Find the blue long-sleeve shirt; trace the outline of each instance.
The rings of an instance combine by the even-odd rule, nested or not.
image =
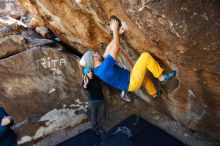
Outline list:
[[[104,60],[101,65],[95,68],[94,70],[94,74],[103,81],[107,84],[117,89],[122,90],[128,91],[128,89],[130,81],[130,71],[127,70],[121,67],[116,64],[116,60],[109,54]]]

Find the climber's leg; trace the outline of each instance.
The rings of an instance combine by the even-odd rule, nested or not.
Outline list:
[[[144,80],[146,72],[147,69],[153,73],[154,77],[158,77],[162,74],[163,70],[159,65],[149,53],[145,52],[146,53],[142,53],[140,57],[139,57],[132,70],[130,77],[129,91],[134,91],[140,88]],[[156,93],[156,90],[152,82],[150,79],[146,79],[145,84],[145,86],[150,95],[152,95]]]
[[[149,53],[146,52],[142,54],[144,59],[142,60],[145,61],[146,61],[147,69],[152,73],[155,78],[157,78],[161,75],[162,75],[163,70],[158,63]]]
[[[145,88],[148,92],[150,95],[155,96],[156,96],[157,92],[157,88],[156,90],[154,83],[151,81],[152,80],[148,78],[150,77],[145,76],[143,83]]]

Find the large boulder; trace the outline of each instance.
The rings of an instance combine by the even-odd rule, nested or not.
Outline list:
[[[83,76],[81,67],[79,64],[79,57],[74,54],[65,47],[49,39],[43,38],[30,29],[18,29],[11,27],[1,28],[0,45],[0,92],[1,96],[0,101],[0,105],[4,107],[8,113],[14,117],[16,124],[12,127],[18,135],[18,144],[25,146],[35,144],[45,139],[50,138],[56,142],[55,136],[64,135],[71,129],[88,121],[87,114],[87,94],[81,87]],[[106,122],[105,128],[110,128],[116,124],[121,120],[142,107],[146,106],[139,100],[135,99],[134,103],[128,104],[118,98],[119,96],[119,91],[108,87],[103,84],[103,88],[108,112],[108,119]],[[78,131],[74,133],[81,133]],[[126,110],[121,110],[123,108]]]
[[[36,25],[41,26],[46,26],[62,38],[63,42],[71,46],[76,48],[81,52],[85,52],[87,48],[92,47],[98,49],[102,52],[100,48],[106,45],[110,41],[111,37],[109,27],[109,17],[114,14],[118,16],[121,20],[125,21],[128,27],[127,31],[122,37],[122,46],[121,61],[128,68],[130,68],[140,53],[147,51],[151,53],[159,60],[164,67],[166,71],[173,69],[177,70],[177,79],[163,87],[164,92],[163,97],[157,100],[153,100],[144,93],[138,95],[155,108],[165,113],[194,131],[200,131],[216,137],[220,138],[220,129],[219,124],[220,114],[220,90],[219,49],[220,31],[219,8],[220,4],[218,0],[210,1],[195,1],[167,0],[163,1],[145,0],[134,0],[130,1],[126,0],[113,0],[109,1],[105,0],[97,1],[79,0],[53,1],[55,2],[40,0],[18,0],[33,16]]]
[[[13,115],[16,121],[15,129],[18,134],[18,143],[20,144],[35,141],[45,136],[48,136],[57,131],[62,130],[68,127],[73,127],[83,122],[87,117],[85,112],[79,112],[82,114],[77,114],[77,111],[86,111],[87,104],[86,103],[86,97],[84,93],[81,89],[82,72],[78,62],[79,58],[76,56],[62,52],[62,46],[53,42],[53,41],[45,39],[27,37],[24,35],[15,34],[17,35],[7,35],[1,38],[0,47],[1,45],[0,53],[1,57],[0,64],[0,95],[1,93],[0,104],[12,115]]]

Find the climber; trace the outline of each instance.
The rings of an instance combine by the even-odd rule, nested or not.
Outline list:
[[[13,130],[12,131],[11,127],[14,123],[13,117],[8,115],[2,107],[0,107],[0,117],[1,121],[0,130],[0,146],[16,146],[17,144],[17,136]]]
[[[88,91],[89,94],[88,99],[88,105],[90,116],[92,128],[92,130],[96,132],[97,135],[99,135],[103,134],[104,130],[103,127],[106,115],[105,110],[105,105],[103,97],[103,93],[101,87],[100,79],[95,76],[92,71],[92,68],[90,68],[86,67],[85,69],[84,67],[84,77],[83,82],[82,84],[84,89]]]
[[[154,98],[160,95],[160,92],[157,91],[152,81],[145,75],[147,70],[151,72],[155,78],[159,79],[160,82],[165,82],[172,78],[176,75],[176,71],[172,71],[167,74],[162,74],[163,70],[158,63],[150,54],[146,52],[141,54],[141,55],[136,62],[131,72],[117,65],[116,61],[118,57],[120,49],[120,44],[119,35],[123,33],[124,29],[121,26],[121,21],[115,16],[111,16],[110,21],[110,27],[113,33],[113,39],[108,45],[102,59],[101,55],[98,52],[88,51],[84,54],[80,61],[80,65],[87,67],[94,67],[94,74],[106,83],[111,86],[123,91],[133,91],[138,90],[141,86],[143,84],[150,95]]]

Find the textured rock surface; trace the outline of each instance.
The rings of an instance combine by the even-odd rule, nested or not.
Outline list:
[[[1,96],[0,101],[0,105],[4,107],[16,120],[15,130],[18,135],[18,144],[25,146],[41,143],[43,140],[50,139],[54,142],[58,140],[55,138],[66,133],[75,127],[87,121],[87,116],[85,113],[87,106],[85,92],[81,89],[82,71],[78,62],[79,58],[70,52],[64,47],[48,39],[43,38],[30,29],[11,26],[9,27],[0,29],[1,33],[0,42],[1,47],[0,52],[1,57],[0,62],[0,92]],[[141,114],[146,118],[145,114],[149,114],[145,103],[139,98],[134,98],[132,103],[128,104],[119,99],[119,92],[106,86],[103,87],[107,107],[108,115],[106,122],[105,128],[109,129],[132,113]],[[47,141],[45,145],[50,145]],[[75,133],[79,133],[77,130]]]
[[[220,58],[219,52],[220,28],[219,12],[220,4],[217,0],[210,1],[196,0],[192,1],[172,0],[159,1],[155,0],[134,0],[130,1],[126,0],[114,0],[110,1],[106,0],[99,1],[79,0],[67,0],[63,1],[57,0],[51,4],[51,1],[37,0],[20,0],[18,1],[34,15],[34,21],[33,25],[46,26],[62,38],[63,41],[71,46],[76,48],[83,53],[89,47],[100,49],[100,44],[107,44],[111,37],[108,25],[108,19],[112,14],[116,15],[128,24],[128,30],[122,38],[122,46],[121,61],[129,68],[140,53],[145,51],[149,51],[161,61],[167,71],[171,68],[176,69],[178,73],[177,78],[163,87],[164,93],[162,99],[154,100],[147,98],[145,93],[140,95],[144,99],[152,106],[182,123],[191,129],[203,132],[216,137],[220,138],[220,114],[220,88],[220,72],[219,68]]]
[[[15,0],[1,0],[0,3],[0,17],[2,16],[6,17],[4,16],[9,16],[15,18],[16,18],[23,15],[27,14],[27,10],[26,12],[22,7],[18,6]]]
[[[15,125],[15,128],[18,133],[18,143],[21,144],[26,142],[35,140],[36,141],[44,136],[48,136],[55,132],[66,128],[67,127],[73,127],[84,121],[87,117],[84,113],[80,114],[76,114],[76,111],[86,110],[87,104],[85,103],[86,97],[84,93],[81,89],[81,68],[78,63],[78,57],[73,55],[62,52],[62,46],[50,40],[39,38],[34,32],[25,30],[23,29],[21,33],[11,29],[0,38],[0,44],[1,48],[0,54],[2,59],[0,61],[0,92],[1,96],[0,101],[0,105],[4,107],[9,113],[15,117],[17,125]]]

